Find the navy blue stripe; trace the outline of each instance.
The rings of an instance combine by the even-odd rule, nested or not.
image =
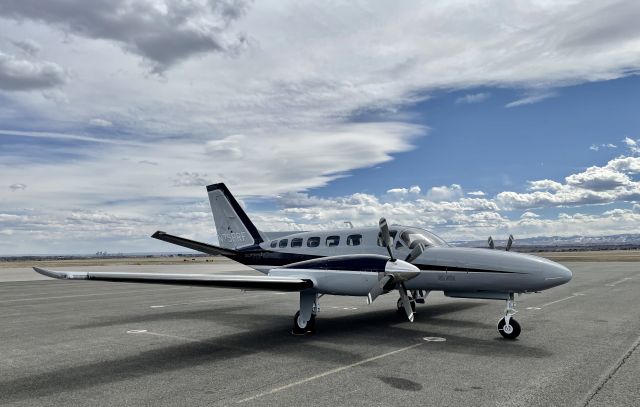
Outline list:
[[[441,271],[452,272],[472,272],[495,273],[518,274],[527,274],[525,273],[511,271],[497,270],[483,269],[463,267],[437,265],[417,264],[413,264],[421,270]]]

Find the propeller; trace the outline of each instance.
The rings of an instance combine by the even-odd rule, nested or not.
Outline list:
[[[513,235],[511,234],[510,233],[506,247],[506,251],[509,251],[511,249],[514,239]]]
[[[422,254],[425,249],[424,243],[418,242],[409,254],[405,259],[406,262],[411,263]]]
[[[383,246],[387,248],[388,254],[389,252],[390,261],[394,262],[395,260],[392,251],[391,247],[393,242],[390,234],[386,219],[384,217],[379,220],[379,226],[381,234],[382,242]]]
[[[512,234],[510,234],[508,238],[508,239],[505,250],[509,252],[511,248],[515,239],[514,238]],[[487,241],[490,249],[495,249],[495,244],[491,236],[490,235]]]
[[[424,246],[421,242],[415,246],[404,261],[396,259],[393,254],[392,247],[393,242],[390,234],[387,222],[385,218],[380,218],[379,225],[382,245],[386,247],[389,254],[389,262],[383,277],[378,282],[369,292],[367,298],[367,303],[371,304],[379,295],[396,287],[399,291],[403,307],[410,322],[414,320],[411,304],[404,282],[418,275],[419,271],[416,267],[410,264],[414,260],[424,251]]]

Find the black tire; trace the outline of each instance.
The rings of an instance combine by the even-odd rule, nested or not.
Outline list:
[[[517,338],[521,333],[521,329],[520,325],[514,318],[510,318],[510,322],[511,330],[507,329],[505,333],[505,319],[504,317],[499,320],[497,328],[500,334],[506,339],[512,340]]]
[[[402,300],[400,297],[397,301],[397,312],[403,314],[405,313],[404,308],[402,304]],[[414,298],[409,297],[412,310],[412,312],[416,313],[416,301],[412,299]]]
[[[299,326],[298,318],[300,315],[300,311],[297,311],[294,317],[293,325],[292,334],[297,335],[302,335],[315,333],[316,323],[316,316],[312,314],[311,318],[304,327]]]

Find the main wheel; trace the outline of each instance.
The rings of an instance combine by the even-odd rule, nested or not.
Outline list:
[[[519,336],[521,332],[521,328],[519,323],[512,317],[510,320],[509,325],[506,325],[504,317],[499,320],[497,328],[500,334],[506,339],[514,339]]]
[[[297,311],[294,317],[294,322],[292,332],[295,335],[304,335],[310,333],[315,333],[316,321],[316,316],[312,314],[310,320],[305,323],[300,319],[300,311]]]
[[[400,313],[404,313],[404,307],[402,303],[402,298],[399,298],[397,301],[397,312]],[[412,310],[412,312],[414,312],[415,314],[416,308],[416,301],[412,298],[410,296],[410,302]]]

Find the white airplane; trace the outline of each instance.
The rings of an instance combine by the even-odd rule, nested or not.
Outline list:
[[[372,303],[379,295],[398,290],[397,308],[413,323],[416,303],[424,303],[429,291],[443,291],[447,297],[506,300],[504,315],[498,322],[498,331],[504,338],[515,339],[521,333],[521,326],[513,317],[516,312],[514,294],[539,292],[568,282],[572,277],[571,271],[558,263],[539,257],[506,251],[453,247],[437,236],[423,229],[405,226],[388,225],[384,218],[380,219],[379,227],[355,228],[325,231],[290,233],[271,240],[257,229],[225,185],[221,183],[209,185],[207,189],[220,245],[216,246],[183,238],[158,231],[152,237],[205,253],[225,256],[262,272],[263,276],[148,273],[75,272],[46,270],[34,267],[35,271],[50,277],[61,279],[208,286],[300,292],[300,307],[294,317],[293,334],[315,333],[316,316],[319,311],[319,298],[325,294],[367,297],[367,303]]]

